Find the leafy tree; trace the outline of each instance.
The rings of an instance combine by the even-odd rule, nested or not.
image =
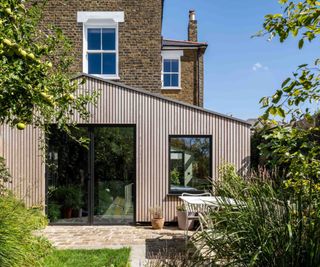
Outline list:
[[[303,119],[312,120],[312,115],[307,103],[318,103],[320,98],[320,82],[319,67],[320,59],[316,58],[313,66],[306,64],[301,64],[295,72],[282,83],[281,88],[276,91],[271,97],[263,97],[261,100],[262,105],[266,110],[262,118],[267,120],[270,116],[279,116],[284,118],[288,115],[291,116],[291,120]],[[291,35],[299,39],[298,44],[299,49],[303,49],[305,41],[317,41],[316,39],[320,33],[320,2],[315,0],[307,0],[297,3],[284,0],[279,1],[284,7],[283,14],[270,14],[265,16],[265,21],[263,25],[265,34],[269,34],[270,41],[275,37],[279,37],[280,42],[284,42]]]
[[[66,126],[73,111],[77,111],[84,119],[89,115],[86,109],[88,103],[93,101],[96,95],[83,94],[76,97],[75,92],[78,87],[77,82],[70,82],[69,68],[71,61],[70,53],[71,45],[58,28],[41,25],[41,17],[44,1],[2,0],[0,4],[0,123],[6,123],[23,130],[29,123],[41,128],[54,120],[61,127]],[[27,9],[24,3],[29,7]]]
[[[260,102],[265,111],[261,118],[268,126],[269,130],[265,131],[264,139],[267,141],[260,145],[261,152],[266,158],[270,166],[278,166],[284,163],[288,168],[285,173],[286,185],[299,191],[306,188],[320,190],[320,185],[319,175],[320,173],[320,128],[314,120],[317,116],[313,115],[314,111],[310,109],[311,104],[319,104],[320,94],[320,84],[319,59],[315,59],[314,65],[303,64],[294,72],[292,77],[288,77],[282,84],[280,88],[271,97],[263,97]],[[306,41],[316,41],[320,31],[320,2],[313,0],[307,0],[299,2],[280,0],[279,2],[284,6],[283,14],[270,14],[265,17],[264,28],[264,34],[269,34],[269,40],[277,36],[282,43],[288,38],[290,34],[294,37],[298,38],[298,45],[299,49],[303,48]],[[279,125],[274,119],[275,115],[283,119],[287,123]],[[307,126],[302,122],[308,122]]]

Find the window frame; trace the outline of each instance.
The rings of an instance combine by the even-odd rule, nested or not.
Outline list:
[[[213,171],[213,136],[211,135],[180,135],[170,134],[168,138],[168,175],[167,179],[168,183],[168,195],[172,195],[179,196],[183,194],[181,193],[192,193],[196,194],[203,193],[205,192],[203,190],[185,191],[179,191],[171,190],[170,178],[171,164],[171,156],[170,158],[171,152],[171,138],[209,138],[210,143],[209,152],[209,177],[214,178],[212,177]]]
[[[161,52],[162,59],[161,78],[161,89],[164,90],[181,90],[181,58],[183,55],[183,50],[166,50]],[[177,72],[165,72],[164,69],[164,61],[166,60],[178,60],[178,86],[164,86],[164,74],[177,74]]]
[[[83,26],[83,72],[88,74],[89,64],[88,58],[88,54],[90,53],[94,54],[95,53],[102,53],[100,54],[109,53],[115,53],[116,57],[116,64],[115,68],[116,72],[115,74],[91,74],[91,75],[105,79],[120,79],[119,74],[119,37],[118,39],[119,34],[119,30],[118,23],[114,22],[107,23],[91,22],[89,23],[84,23]],[[88,50],[88,29],[93,29],[91,28],[106,29],[115,29],[115,50]],[[101,64],[103,64],[103,60],[102,59]]]

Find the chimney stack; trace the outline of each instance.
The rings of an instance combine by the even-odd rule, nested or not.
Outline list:
[[[190,10],[189,12],[189,16],[188,33],[188,41],[195,42],[199,41],[198,40],[197,26],[197,22],[195,12],[194,10]]]

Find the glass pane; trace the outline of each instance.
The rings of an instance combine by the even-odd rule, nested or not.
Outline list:
[[[179,85],[179,75],[177,74],[171,74],[171,86],[174,87],[178,87]]]
[[[170,87],[171,85],[171,80],[170,82],[171,78],[170,80],[170,74],[164,74],[163,81],[163,86],[166,87]]]
[[[102,29],[102,49],[105,50],[115,50],[116,43],[115,34],[115,29]]]
[[[166,60],[166,58],[163,62],[164,66],[163,67],[163,71],[166,72],[171,72],[170,64],[170,60]]]
[[[209,189],[210,185],[209,177],[211,176],[211,142],[210,138],[204,137],[170,137],[170,191],[178,193],[203,191]]]
[[[101,74],[101,54],[99,53],[89,53],[88,56],[88,73],[91,74]]]
[[[103,74],[116,74],[116,54],[114,53],[104,53],[103,56]]]
[[[88,29],[88,36],[87,34],[88,42],[88,50],[100,50],[101,48],[101,29],[96,28],[94,29]]]
[[[134,128],[130,127],[98,127],[94,129],[94,144],[95,148],[94,155],[94,223],[99,224],[125,224],[132,223],[134,218],[133,207],[135,168],[135,158],[134,151],[135,145],[134,132]]]
[[[88,175],[88,149],[73,140],[63,132],[52,126],[51,131],[48,137],[47,162],[48,164],[46,175],[47,175],[48,191],[48,199],[47,214],[51,223],[60,224],[83,224],[88,222],[89,211],[88,210],[88,183],[87,179]],[[79,127],[79,130],[73,130],[73,135],[78,138],[81,137],[88,137],[88,131],[86,127]]]
[[[179,72],[179,61],[177,60],[171,60],[171,72]]]
[[[170,184],[173,186],[178,186],[182,184],[183,184],[184,170],[184,152],[175,151],[171,151],[170,154],[171,155],[170,160],[170,165],[171,169],[170,174]]]

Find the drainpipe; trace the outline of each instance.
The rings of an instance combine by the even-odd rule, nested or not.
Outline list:
[[[199,107],[200,105],[200,59],[199,61],[200,57],[200,48],[198,48],[197,53],[197,88],[198,86],[197,91],[198,89],[197,96],[197,103]]]

